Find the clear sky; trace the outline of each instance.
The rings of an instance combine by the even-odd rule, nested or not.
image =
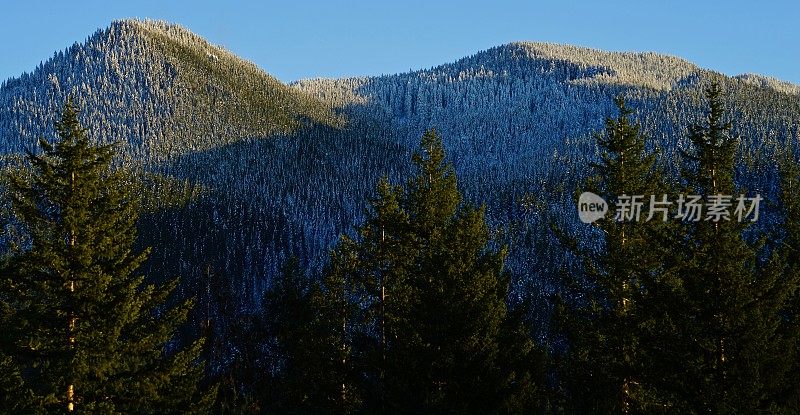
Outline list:
[[[130,17],[162,19],[175,22],[255,63],[284,82],[302,78],[389,74],[446,63],[490,47],[519,40],[560,42],[609,50],[652,51],[681,56],[699,65],[733,75],[751,71],[800,84],[800,2],[795,0],[763,1],[644,0],[634,1],[434,1],[297,1],[139,1],[129,5],[121,1],[57,1],[13,0],[0,6],[0,80],[21,74],[76,41],[80,42],[115,19]]]

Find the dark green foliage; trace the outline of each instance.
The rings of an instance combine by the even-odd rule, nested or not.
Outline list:
[[[361,402],[357,371],[354,365],[352,342],[352,330],[357,308],[348,295],[352,290],[334,271],[319,280],[310,279],[301,268],[296,258],[291,257],[264,294],[262,312],[255,320],[254,330],[249,333],[250,337],[239,338],[237,348],[258,348],[254,361],[246,362],[256,372],[252,383],[247,383],[248,377],[233,379],[236,385],[242,386],[243,396],[235,411],[220,411],[224,413],[245,413],[262,411],[266,413],[289,414],[304,413],[343,414],[357,412]]]
[[[590,242],[591,249],[579,253],[584,266],[580,277],[567,277],[576,292],[556,302],[553,332],[565,334],[565,353],[555,360],[559,373],[559,390],[566,393],[561,405],[568,411],[599,413],[653,413],[657,412],[716,413],[796,413],[798,398],[797,250],[798,244],[797,169],[793,159],[782,166],[782,216],[785,230],[776,245],[767,244],[736,218],[737,197],[746,192],[736,184],[736,153],[738,141],[730,132],[719,87],[714,83],[706,92],[709,108],[705,122],[690,126],[690,148],[683,153],[684,163],[679,190],[671,195],[671,222],[615,222],[607,218],[596,223],[601,235],[600,243]],[[626,118],[630,114],[619,100],[620,118],[606,122],[606,136],[600,137],[601,161],[593,166],[596,175],[588,181],[586,188],[613,202],[620,194],[644,195],[669,193],[668,186],[661,182],[637,129]],[[730,220],[711,221],[706,210],[698,221],[676,219],[676,193],[701,196],[707,210],[712,195],[731,195]],[[582,244],[572,240],[569,245],[581,248]],[[644,199],[643,212],[648,211],[648,201]]]
[[[647,150],[638,125],[631,121],[632,113],[621,98],[617,98],[618,118],[607,118],[605,132],[597,137],[601,153],[599,162],[591,165],[594,173],[587,182],[585,190],[602,196],[610,205],[607,216],[594,224],[600,230],[600,238],[590,242],[591,248],[584,242],[573,242],[585,271],[580,277],[567,276],[573,287],[566,305],[561,303],[556,308],[557,329],[567,340],[567,349],[560,363],[560,379],[568,396],[566,408],[587,413],[620,413],[634,411],[652,411],[652,396],[640,377],[645,353],[640,346],[648,299],[645,287],[659,263],[659,258],[651,247],[652,236],[666,227],[660,214],[647,221],[651,195],[662,195],[664,187],[654,166],[655,155]],[[616,221],[614,204],[620,196],[642,195],[641,218]]]
[[[202,357],[208,364],[211,383],[218,386],[217,399],[213,408],[213,413],[224,414],[244,414],[257,413],[259,406],[253,393],[255,386],[261,382],[260,372],[264,369],[259,359],[262,339],[260,328],[255,325],[255,316],[250,313],[242,313],[238,306],[233,281],[215,272],[210,264],[211,258],[205,257],[206,274],[198,283],[195,312],[189,315],[189,321],[195,322],[195,327],[199,326],[206,343]],[[196,331],[188,330],[188,335],[193,335]]]
[[[794,152],[794,145],[788,145],[780,165],[781,181],[781,205],[782,209],[784,237],[778,251],[785,267],[776,288],[784,297],[782,303],[782,318],[778,331],[784,337],[783,359],[777,363],[779,372],[784,375],[777,379],[774,385],[779,391],[775,397],[776,402],[790,413],[797,413],[800,409],[800,292],[798,288],[800,284],[800,168]]]
[[[313,283],[300,268],[296,258],[291,258],[284,266],[282,274],[274,280],[264,298],[264,322],[263,327],[269,359],[262,394],[266,411],[272,413],[326,413],[347,412],[345,402],[340,401],[345,367],[338,346],[343,343],[337,335],[340,319],[331,315],[317,284]],[[330,316],[334,321],[327,321]]]
[[[419,173],[404,187],[396,187],[382,181],[356,239],[344,237],[332,255],[330,268],[326,274],[326,293],[346,293],[336,298],[358,306],[341,315],[345,326],[343,349],[353,349],[349,356],[362,375],[363,407],[369,412],[398,413],[492,413],[530,410],[535,402],[535,381],[539,380],[538,354],[517,318],[510,318],[505,301],[509,278],[502,272],[506,249],[494,250],[482,209],[462,205],[453,168],[446,162],[441,140],[432,130],[422,138],[422,152],[412,157]]]
[[[702,221],[686,221],[667,246],[670,255],[666,256],[660,286],[654,288],[662,294],[661,301],[650,304],[652,313],[659,316],[653,333],[660,339],[652,351],[651,378],[664,393],[673,396],[676,407],[701,413],[752,413],[762,410],[780,410],[781,403],[776,401],[776,388],[784,382],[787,368],[782,362],[785,356],[784,342],[778,330],[781,310],[785,302],[787,293],[780,277],[783,266],[779,259],[759,254],[759,245],[748,243],[743,235],[746,226],[734,218],[717,222],[706,220],[705,213]],[[705,201],[711,195],[733,195],[734,199],[743,192],[734,182],[735,152],[738,139],[730,134],[730,123],[725,121],[725,112],[719,87],[714,83],[706,92],[709,108],[705,122],[690,127],[691,148],[683,154],[687,162],[683,172],[684,193],[702,195]]]
[[[266,345],[271,349],[273,380],[276,385],[270,404],[287,412],[294,408],[300,410],[308,400],[308,396],[313,394],[313,390],[305,387],[307,379],[311,379],[318,374],[311,363],[315,361],[313,354],[315,312],[312,301],[312,287],[311,282],[300,268],[296,258],[291,258],[284,267],[282,275],[278,278],[274,279],[264,298],[264,314],[266,318],[265,330],[271,337]]]
[[[29,179],[20,174],[12,178],[11,190],[14,212],[30,239],[30,245],[13,253],[5,272],[2,299],[10,312],[9,333],[4,330],[2,351],[12,357],[24,383],[14,388],[17,395],[27,395],[27,410],[38,413],[63,412],[68,409],[70,384],[75,413],[204,413],[214,393],[203,393],[198,388],[204,366],[198,359],[203,342],[199,340],[183,347],[173,343],[177,327],[184,323],[193,302],[186,301],[173,307],[166,306],[178,281],[160,285],[149,284],[134,273],[148,254],[132,251],[136,235],[135,227],[139,206],[124,175],[111,171],[112,147],[92,147],[77,119],[78,111],[71,101],[66,104],[56,127],[60,140],[53,145],[41,139],[42,155],[28,153],[33,173]]]

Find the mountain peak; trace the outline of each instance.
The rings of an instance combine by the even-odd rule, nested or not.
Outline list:
[[[215,46],[182,26],[162,21],[127,19],[114,21],[109,27],[97,31],[82,44],[78,43],[55,55],[32,72],[7,80],[0,88],[0,119],[9,125],[4,129],[7,135],[0,144],[0,150],[7,152],[33,147],[38,136],[52,137],[54,116],[68,96],[73,96],[84,109],[83,124],[102,142],[122,142],[130,145],[133,152],[146,154],[148,159],[160,159],[175,154],[221,146],[242,139],[292,133],[305,121],[337,126],[341,121],[327,105],[304,93],[288,87],[252,63],[238,57],[220,46]]]
[[[123,33],[127,32],[154,39],[168,40],[204,52],[209,57],[213,59],[225,58],[235,60],[240,63],[250,65],[267,75],[264,71],[251,62],[244,59],[232,53],[223,47],[218,45],[214,45],[201,36],[196,34],[187,28],[179,24],[170,22],[163,20],[128,18],[113,21],[108,30]]]
[[[570,82],[580,84],[613,84],[645,87],[657,90],[669,90],[686,79],[703,70],[694,64],[678,57],[652,52],[617,52],[564,44],[541,42],[520,41],[514,42],[487,50],[483,53],[500,54],[512,59],[571,64],[581,70],[582,76],[570,80]]]

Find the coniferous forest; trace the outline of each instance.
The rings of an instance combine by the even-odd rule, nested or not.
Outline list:
[[[0,413],[17,414],[545,414],[800,413],[800,149],[800,87],[755,75],[728,77],[667,55],[608,52],[546,43],[512,43],[427,70],[365,78],[303,80],[289,85],[181,27],[163,22],[128,20],[113,23],[0,88]]]

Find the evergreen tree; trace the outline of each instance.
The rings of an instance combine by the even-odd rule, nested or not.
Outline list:
[[[315,354],[318,370],[316,376],[311,378],[316,386],[313,402],[316,407],[321,408],[317,412],[336,414],[346,414],[355,412],[363,407],[362,372],[358,364],[358,353],[355,349],[356,343],[360,341],[358,329],[363,326],[363,314],[356,296],[355,282],[342,268],[354,263],[352,252],[344,249],[339,252],[332,252],[330,263],[324,272],[321,283],[315,286],[312,296],[312,303],[317,315],[313,323],[315,343],[310,347]]]
[[[734,183],[735,156],[738,139],[730,134],[731,124],[725,120],[725,111],[719,87],[713,83],[706,91],[709,107],[705,122],[690,126],[691,148],[683,154],[687,162],[683,174],[686,194],[702,196],[706,209],[717,195],[733,196],[730,220],[713,220],[705,210],[699,220],[685,220],[668,249],[673,255],[665,259],[665,301],[653,305],[662,317],[657,326],[661,343],[652,356],[656,363],[652,379],[660,383],[659,388],[674,396],[676,408],[682,406],[688,411],[706,413],[754,413],[758,411],[775,410],[775,387],[785,376],[785,369],[781,369],[785,343],[777,330],[780,320],[779,314],[785,298],[779,278],[782,267],[779,261],[758,255],[758,245],[747,242],[744,237],[745,224],[738,221],[734,214],[737,195],[744,192]]]
[[[640,338],[646,313],[643,309],[648,303],[646,286],[661,260],[650,246],[652,236],[666,226],[660,213],[649,219],[652,194],[660,203],[664,189],[654,163],[655,155],[647,150],[639,125],[630,120],[634,111],[628,108],[621,96],[615,100],[619,113],[618,118],[607,118],[604,132],[596,137],[601,152],[599,162],[591,164],[594,173],[585,184],[586,189],[604,198],[612,206],[605,218],[595,222],[600,238],[596,243],[598,248],[588,248],[576,241],[571,243],[585,267],[581,277],[568,277],[573,283],[572,298],[580,298],[557,307],[557,326],[567,340],[567,350],[561,365],[561,377],[566,387],[568,407],[581,412],[606,413],[652,412],[652,397],[643,382],[641,374],[643,354]],[[625,211],[614,211],[614,202],[626,204]]]
[[[355,365],[353,348],[355,328],[358,320],[358,305],[353,299],[352,281],[344,277],[337,267],[347,259],[334,256],[330,265],[319,280],[312,280],[302,271],[296,258],[290,259],[284,266],[281,274],[274,279],[264,296],[262,314],[258,320],[256,337],[262,345],[264,368],[261,385],[255,391],[260,407],[270,413],[286,414],[303,413],[344,414],[354,413],[362,407],[362,391],[360,387],[360,373]]]
[[[4,245],[4,251],[0,256],[0,374],[0,407],[10,413],[19,413],[23,411],[29,398],[24,392],[22,385],[22,380],[19,366],[7,347],[13,340],[15,331],[12,325],[15,310],[12,306],[13,297],[13,283],[9,278],[10,274],[8,269],[9,253],[15,245],[14,238],[8,232],[13,229],[10,202],[7,196],[8,183],[7,182],[8,174],[4,171],[0,177],[0,189],[4,190],[0,199],[0,245]]]
[[[362,380],[363,396],[373,398],[364,403],[367,411],[389,413],[492,413],[529,410],[535,402],[535,382],[538,374],[538,353],[517,319],[510,318],[505,302],[509,281],[503,269],[506,248],[494,249],[484,217],[484,210],[463,205],[452,166],[447,162],[441,141],[434,131],[427,131],[422,140],[422,152],[412,157],[418,173],[405,187],[389,185],[385,180],[379,184],[377,197],[372,200],[366,223],[360,228],[356,239],[344,238],[333,254],[330,276],[350,283],[353,289],[349,299],[360,307],[355,319],[354,356],[364,375]]]
[[[300,267],[297,259],[293,257],[285,264],[281,275],[274,279],[264,297],[263,306],[262,329],[266,339],[268,373],[260,394],[264,406],[270,413],[328,413],[347,412],[345,403],[337,400],[341,393],[342,375],[339,364],[341,358],[336,343],[326,343],[339,324],[331,323],[331,327],[325,325],[324,307],[320,305],[321,297],[318,284],[307,277]]]
[[[257,413],[260,407],[256,399],[255,389],[263,383],[263,362],[259,359],[263,342],[261,331],[257,325],[258,317],[255,313],[243,313],[240,308],[240,300],[237,296],[237,282],[215,273],[211,265],[207,265],[204,279],[200,281],[202,293],[196,297],[195,316],[190,315],[190,320],[201,322],[206,342],[201,358],[214,370],[210,381],[218,387],[213,413],[224,414],[248,414]]]
[[[65,106],[56,127],[60,140],[54,144],[39,140],[44,154],[28,154],[33,177],[15,176],[11,188],[14,212],[30,238],[30,245],[13,256],[7,269],[9,286],[3,298],[12,309],[11,334],[3,336],[2,351],[14,358],[24,383],[15,390],[16,394],[27,396],[31,412],[120,413],[204,413],[214,394],[201,392],[197,387],[203,373],[203,364],[197,359],[203,343],[200,339],[180,349],[173,342],[177,327],[184,322],[193,302],[187,301],[173,307],[167,306],[177,281],[162,285],[148,284],[134,272],[148,254],[133,252],[132,248],[136,235],[137,202],[124,176],[111,170],[113,152],[110,146],[92,146],[78,120],[78,110],[70,99]]]
[[[781,185],[781,209],[784,233],[778,253],[782,259],[784,268],[780,279],[779,293],[786,296],[782,299],[782,317],[779,330],[785,341],[783,349],[783,359],[773,371],[784,375],[776,378],[774,385],[778,391],[775,397],[775,405],[791,413],[800,412],[800,292],[799,288],[800,284],[800,168],[794,152],[794,146],[790,143],[787,147],[780,165]]]

